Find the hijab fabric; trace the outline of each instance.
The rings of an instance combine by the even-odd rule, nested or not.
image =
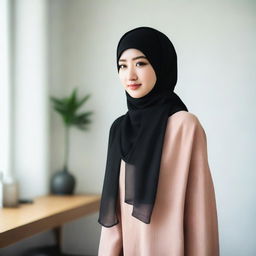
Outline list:
[[[128,111],[123,115],[117,118],[111,125],[109,135],[107,159],[101,199],[99,217],[98,222],[105,227],[110,227],[116,225],[120,221],[117,216],[117,209],[119,186],[119,179],[121,159],[125,162],[125,203],[133,205],[132,216],[149,225],[154,205],[157,190],[164,137],[168,119],[172,115],[177,112],[183,110],[188,111],[186,106],[174,91],[177,80],[177,59],[176,52],[173,45],[167,36],[161,32],[153,28],[147,27],[139,27],[129,31],[122,36],[118,44],[116,53],[117,69],[119,73],[118,61],[122,53],[127,49],[134,48],[139,50],[145,55],[152,66],[156,74],[157,80],[152,90],[147,94],[140,98],[133,98],[125,91],[126,95]]]

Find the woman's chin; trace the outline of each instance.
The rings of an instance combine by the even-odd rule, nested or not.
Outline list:
[[[131,93],[131,91],[127,91],[130,96],[134,98],[140,98],[144,96],[146,94],[141,92],[136,92],[132,91]]]
[[[140,87],[135,90],[129,89],[126,90],[129,95],[134,98],[139,98],[143,97],[146,93],[144,89],[143,91],[143,88]]]

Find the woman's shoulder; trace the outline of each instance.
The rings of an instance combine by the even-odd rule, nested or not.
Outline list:
[[[168,126],[171,130],[173,128],[171,127],[176,127],[176,129],[183,129],[184,131],[193,130],[201,130],[205,134],[204,129],[199,119],[196,114],[187,111],[183,111],[183,110],[175,113],[168,118]]]
[[[123,118],[125,115],[122,115],[120,116],[115,119],[114,120],[111,125],[110,128],[110,130],[114,130],[120,123],[120,122]]]
[[[168,122],[174,122],[179,123],[185,125],[196,125],[200,124],[199,118],[193,113],[183,110],[175,113],[168,118]]]
[[[126,114],[122,115],[118,117],[115,119],[114,120],[112,124],[112,125],[116,125],[122,120],[125,115]]]

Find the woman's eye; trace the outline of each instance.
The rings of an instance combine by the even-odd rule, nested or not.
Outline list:
[[[122,68],[126,66],[122,64],[121,64],[117,67]]]
[[[136,63],[136,65],[141,66],[143,66],[147,64],[148,63],[143,62],[140,62]]]
[[[144,62],[143,62],[138,62],[137,61],[136,66],[143,66],[148,64]],[[117,67],[119,67],[119,69],[123,69],[127,67],[126,66],[125,64],[121,64]]]

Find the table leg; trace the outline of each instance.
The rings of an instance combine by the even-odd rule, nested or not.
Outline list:
[[[62,246],[61,247],[62,243],[62,237],[61,226],[59,226],[53,229],[53,230],[56,242],[57,247],[59,251],[60,252],[61,252]]]

